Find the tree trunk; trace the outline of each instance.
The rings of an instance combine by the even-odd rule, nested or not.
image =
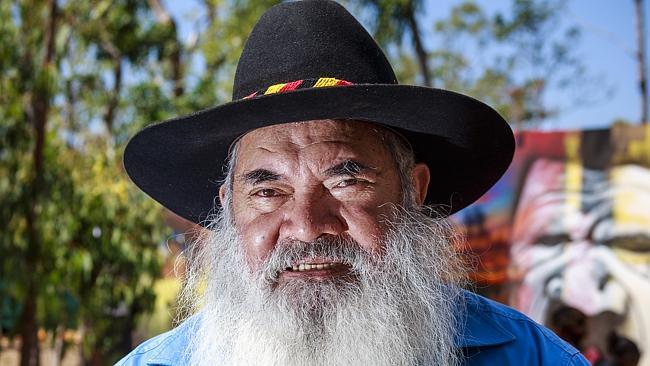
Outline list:
[[[645,42],[643,8],[643,0],[635,0],[636,20],[637,44],[637,58],[639,74],[639,86],[641,97],[641,123],[644,124],[648,123],[648,99],[647,80],[645,56]]]
[[[114,64],[113,69],[114,84],[112,93],[109,100],[106,111],[104,115],[104,120],[107,131],[109,135],[112,135],[114,124],[115,115],[115,111],[119,104],[121,90],[122,80],[122,74],[121,59],[120,55],[118,55],[113,57]]]
[[[33,173],[29,196],[30,200],[27,212],[27,231],[28,241],[26,253],[26,284],[27,290],[21,317],[21,335],[22,339],[21,352],[21,366],[36,366],[40,364],[38,337],[37,307],[38,301],[38,272],[42,246],[38,225],[38,205],[44,186],[43,166],[44,150],[46,142],[46,131],[47,117],[50,105],[50,99],[49,90],[44,89],[33,90],[31,107],[32,111],[31,120],[35,142],[32,156],[33,162]],[[45,51],[40,66],[44,71],[50,69],[54,58],[54,49],[57,15],[58,10],[56,0],[48,0],[49,17],[43,38]]]
[[[53,333],[54,335],[53,352],[55,356],[53,362],[48,366],[60,366],[64,357],[65,351],[64,342],[64,338],[63,340],[65,330],[64,326],[58,325]]]
[[[428,87],[432,86],[430,71],[428,65],[428,54],[424,47],[415,15],[415,11],[412,0],[409,2],[405,9],[405,14],[404,14],[409,26],[415,48],[416,53],[423,80],[423,84]]]
[[[182,58],[182,47],[181,43],[178,39],[177,24],[173,18],[163,6],[160,0],[148,0],[148,4],[154,13],[156,18],[159,23],[168,25],[172,28],[173,45],[173,49],[170,55],[170,59],[172,72],[172,79],[174,83],[174,96],[178,97],[184,94]]]
[[[29,288],[24,302],[23,303],[23,310],[20,321],[21,321],[21,337],[22,341],[21,346],[21,366],[39,366],[40,356],[37,333],[38,329],[36,314],[36,298],[37,294],[34,288],[33,280],[30,280]]]

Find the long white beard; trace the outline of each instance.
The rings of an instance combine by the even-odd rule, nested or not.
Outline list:
[[[193,260],[181,302],[197,309],[200,319],[192,330],[187,359],[191,365],[301,365],[458,365],[460,358],[453,342],[459,331],[458,317],[462,312],[462,297],[456,282],[463,277],[457,256],[447,240],[449,231],[445,224],[420,213],[401,210],[388,223],[390,229],[385,242],[385,252],[379,256],[366,253],[354,241],[344,238],[306,243],[280,243],[262,270],[252,273],[244,259],[237,233],[226,214],[216,220],[214,230],[202,243],[204,247]],[[292,257],[324,255],[328,258],[343,256],[352,269],[353,279],[331,281],[290,281],[281,287],[274,283],[277,270],[286,268]],[[197,288],[205,288],[199,295]]]

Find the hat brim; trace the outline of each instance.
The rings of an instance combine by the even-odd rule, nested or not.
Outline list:
[[[396,130],[405,136],[413,147],[418,161],[426,163],[431,171],[431,181],[426,199],[427,204],[442,205],[450,215],[474,202],[498,180],[510,164],[514,150],[514,139],[510,127],[498,113],[485,104],[467,96],[445,90],[405,85],[366,84],[348,86],[305,89],[235,101],[189,115],[148,126],[133,137],[127,145],[124,155],[125,169],[135,184],[154,199],[175,213],[195,223],[205,225],[206,218],[218,204],[218,189],[225,176],[225,163],[231,143],[242,134],[260,127],[292,122],[327,119],[351,119],[378,123]]]

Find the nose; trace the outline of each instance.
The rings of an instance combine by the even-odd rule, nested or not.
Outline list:
[[[323,235],[338,235],[347,230],[347,226],[344,220],[339,213],[340,203],[327,192],[316,190],[299,194],[294,194],[292,201],[287,210],[280,232],[280,239],[294,239],[306,242],[312,241]]]

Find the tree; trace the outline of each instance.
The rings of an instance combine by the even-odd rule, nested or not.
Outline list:
[[[60,333],[64,328],[85,328],[86,359],[109,362],[131,346],[122,347],[116,355],[110,356],[122,338],[128,341],[135,317],[152,306],[152,295],[147,283],[158,274],[158,246],[164,230],[149,201],[126,183],[120,160],[109,134],[86,139],[93,122],[105,105],[96,96],[110,95],[105,91],[84,93],[88,90],[96,90],[104,67],[96,67],[94,73],[78,72],[75,60],[85,58],[94,52],[74,30],[76,11],[85,4],[72,1],[60,6],[56,0],[13,3],[3,2],[0,8],[1,36],[0,63],[2,105],[0,127],[1,148],[0,153],[0,194],[3,203],[0,220],[3,224],[0,245],[2,256],[2,299],[11,299],[18,317],[6,323],[10,334],[22,337],[21,365],[38,365],[39,359],[38,328]],[[133,2],[125,2],[103,14],[114,15]],[[149,208],[147,216],[133,209],[131,205],[140,203]]]
[[[370,29],[388,52],[396,68],[396,73],[402,82],[432,85],[468,94],[484,101],[493,106],[512,124],[518,127],[535,124],[561,112],[558,107],[547,102],[548,91],[581,90],[593,83],[585,73],[583,65],[572,51],[580,36],[577,27],[560,27],[563,2],[555,0],[513,0],[510,11],[488,15],[475,1],[465,1],[451,9],[450,13],[432,27],[440,41],[437,46],[427,50],[420,33],[429,34],[415,15],[423,11],[423,2],[411,0],[360,0],[351,2],[357,5],[357,13],[363,15],[369,6],[371,11]],[[591,89],[586,93],[577,93],[571,101],[572,108],[598,99],[603,95]],[[409,35],[412,40],[412,46],[404,45],[403,39]],[[584,99],[583,95],[592,95],[588,101]]]
[[[372,28],[376,39],[381,43],[385,45],[390,42],[396,42],[400,44],[403,37],[406,35],[410,36],[415,53],[417,62],[420,72],[421,84],[427,86],[432,86],[432,78],[428,60],[429,56],[428,52],[425,48],[421,27],[416,15],[423,13],[423,1],[419,0],[361,0],[360,3],[371,9],[373,15]]]
[[[43,240],[40,234],[42,224],[39,220],[43,207],[39,205],[44,193],[46,180],[44,165],[48,116],[53,93],[52,84],[56,71],[55,46],[55,34],[57,30],[58,10],[56,1],[30,6],[26,4],[21,10],[36,10],[45,15],[40,19],[28,16],[22,11],[17,15],[11,15],[9,5],[2,5],[2,20],[13,19],[19,22],[20,33],[13,29],[3,29],[9,36],[26,43],[26,47],[20,51],[5,49],[6,61],[20,62],[23,67],[18,70],[3,62],[4,66],[13,68],[10,78],[18,82],[14,91],[24,97],[22,101],[8,100],[8,104],[19,108],[8,117],[13,117],[8,123],[7,130],[22,136],[31,135],[33,142],[28,146],[20,144],[31,151],[30,163],[31,169],[25,172],[22,181],[23,188],[17,193],[20,199],[15,201],[16,209],[22,214],[21,221],[12,223],[19,225],[22,236],[19,246],[25,278],[20,324],[23,343],[21,354],[21,365],[38,365],[38,348],[36,335],[37,325],[36,315],[39,286],[38,279],[42,271],[37,260],[45,250]],[[16,156],[25,162],[27,151],[24,150]],[[46,27],[36,26],[38,20]],[[11,87],[5,83],[2,87]],[[12,217],[3,222],[9,222]],[[13,166],[19,165],[14,162]]]
[[[147,124],[228,101],[232,75],[244,38],[264,10],[279,1],[262,1],[249,4],[241,1],[205,1],[206,19],[197,19],[198,33],[190,43],[180,40],[177,21],[158,0],[42,1],[0,2],[0,198],[4,204],[0,208],[0,288],[2,332],[22,338],[21,364],[27,365],[39,364],[37,330],[43,329],[59,338],[66,329],[79,329],[83,334],[82,352],[85,364],[111,364],[133,347],[131,336],[139,316],[151,310],[154,301],[153,282],[160,273],[159,246],[166,236],[160,208],[129,182],[122,168],[122,150],[129,137]],[[186,65],[199,58],[205,61],[205,68],[191,68]]]

